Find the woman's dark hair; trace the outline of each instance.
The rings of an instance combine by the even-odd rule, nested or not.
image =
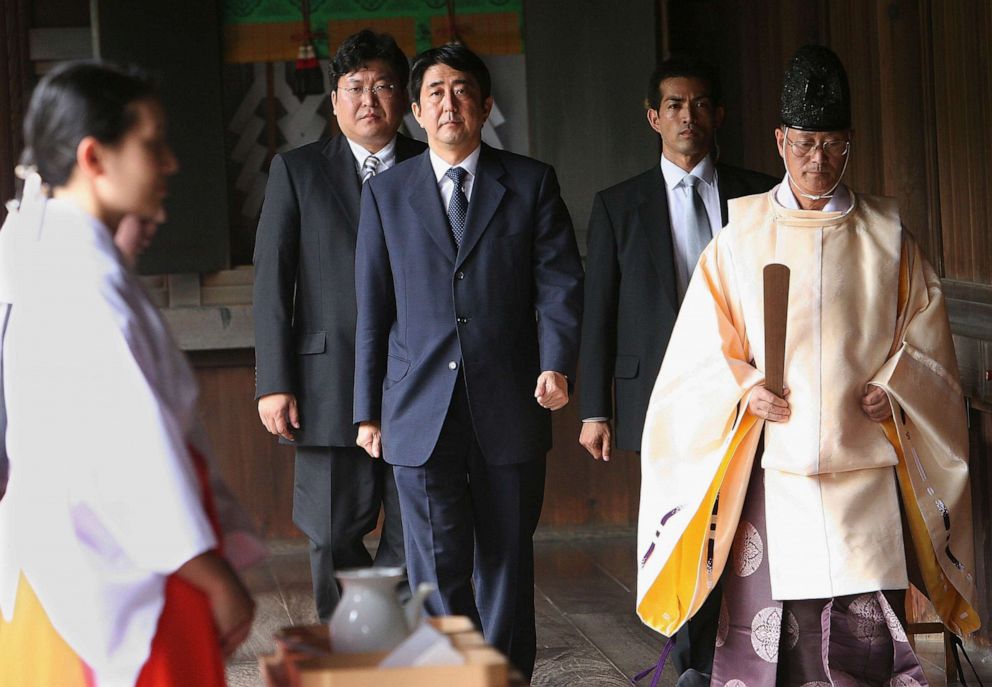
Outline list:
[[[137,101],[157,97],[156,84],[148,74],[134,66],[122,66],[105,62],[88,60],[62,63],[47,73],[40,81],[33,92],[24,121],[25,148],[21,157],[21,164],[35,166],[44,182],[52,188],[66,184],[76,164],[76,153],[80,141],[90,135],[103,144],[112,145],[118,143],[135,123],[139,114],[130,105]]]
[[[412,101],[418,102],[425,72],[434,65],[442,64],[454,69],[471,75],[476,81],[480,89],[482,101],[491,96],[491,77],[488,69],[480,57],[463,45],[458,43],[449,43],[438,47],[429,49],[419,54],[414,58],[411,70],[411,78],[410,89]]]
[[[394,73],[400,88],[405,90],[409,73],[409,64],[406,56],[390,34],[374,32],[370,29],[364,29],[347,38],[342,42],[330,64],[329,73],[331,91],[336,90],[340,77],[358,70],[372,60],[382,60],[388,64]]]

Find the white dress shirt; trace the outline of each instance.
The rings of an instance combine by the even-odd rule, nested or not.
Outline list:
[[[346,137],[347,141],[356,161],[356,171],[360,179],[362,175],[362,171],[366,158],[373,154],[379,161],[376,171],[376,174],[381,173],[392,167],[396,162],[396,156],[395,152],[396,144],[396,138],[395,134],[391,141],[377,152],[373,153],[369,151],[359,144]]]
[[[456,165],[452,165],[440,158],[432,149],[429,154],[431,162],[438,184],[444,208],[446,212],[454,191],[454,181],[445,175],[449,168],[456,167],[461,167],[467,172],[462,185],[462,189],[470,203],[481,150],[481,145]]]
[[[685,221],[686,210],[691,206],[690,187],[682,182],[689,173],[702,181],[696,186],[709,218],[712,235],[715,236],[723,226],[718,186],[718,178],[716,169],[712,159],[708,156],[698,163],[691,171],[687,172],[662,155],[661,160],[661,169],[665,182],[674,250],[678,293],[680,301],[685,292],[695,265],[694,261],[696,256],[688,256],[689,247],[692,243]]]

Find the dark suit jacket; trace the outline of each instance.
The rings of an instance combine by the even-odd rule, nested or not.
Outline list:
[[[679,309],[669,209],[664,179],[659,165],[596,195],[589,225],[579,391],[581,418],[603,417],[615,419],[615,442],[619,449],[639,451],[647,406]],[[779,180],[760,173],[720,164],[716,165],[723,223],[727,223],[727,199],[763,192],[771,188]]]
[[[359,309],[356,350],[355,421],[381,420],[385,460],[395,465],[422,466],[435,447],[458,374],[464,373],[476,436],[487,462],[508,465],[542,456],[551,446],[550,413],[535,402],[534,387],[541,371],[554,370],[573,378],[578,351],[582,294],[582,269],[569,214],[561,198],[554,170],[541,162],[483,145],[470,200],[464,241],[456,252],[428,152],[369,182],[364,189],[357,252],[356,279]]]
[[[356,315],[354,260],[361,190],[355,159],[345,137],[339,134],[273,157],[255,244],[254,318],[256,353],[256,397],[277,392],[295,393],[299,404],[301,429],[294,431],[298,445],[325,446],[354,446],[356,430],[351,420],[354,382],[354,342]],[[399,135],[396,144],[397,162],[424,151],[425,144]]]

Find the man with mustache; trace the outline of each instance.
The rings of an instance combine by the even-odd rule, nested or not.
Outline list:
[[[391,468],[355,446],[356,430],[352,422],[356,306],[354,276],[355,241],[362,183],[423,150],[425,145],[397,133],[407,106],[408,61],[391,36],[365,30],[344,39],[330,66],[331,102],[341,134],[274,156],[256,236],[254,299],[256,350],[256,389],[260,419],[268,431],[296,447],[294,482],[294,522],[309,537],[313,588],[318,616],[327,622],[340,598],[334,570],[372,565],[373,561],[362,539],[375,528],[381,506],[386,514],[375,565],[397,565],[403,562],[402,531]]]
[[[715,135],[724,118],[719,77],[711,66],[699,60],[675,58],[664,61],[652,74],[645,103],[648,124],[661,137],[662,149],[660,164],[596,195],[589,225],[579,391],[582,427],[579,441],[595,459],[610,460],[613,447],[639,452],[647,404],[687,286],[701,251],[727,221],[727,200],[767,190],[776,183],[773,177],[719,163]],[[680,674],[690,671],[681,684],[690,685],[695,670],[703,683],[711,662],[719,600],[718,592],[678,637],[673,660]]]
[[[422,52],[412,63],[413,115],[427,132],[429,151],[370,181],[363,193],[356,262],[358,304],[355,421],[361,423],[358,443],[393,465],[402,508],[410,583],[431,582],[438,588],[426,601],[430,614],[467,614],[481,627],[487,640],[530,677],[536,656],[533,539],[543,500],[546,453],[551,445],[551,412],[567,404],[578,352],[580,326],[582,269],[572,227],[553,169],[544,163],[484,145],[480,133],[493,105],[490,75],[482,59],[458,43]]]

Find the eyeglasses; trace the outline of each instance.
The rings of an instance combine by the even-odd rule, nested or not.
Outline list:
[[[794,154],[799,157],[805,157],[811,155],[817,148],[821,148],[826,156],[837,158],[842,157],[848,154],[850,146],[850,140],[829,140],[818,143],[809,140],[797,141],[792,141],[786,136],[785,141],[791,148]]]
[[[359,100],[364,93],[370,93],[375,97],[381,100],[387,100],[391,98],[399,92],[398,86],[394,84],[379,84],[371,87],[365,86],[361,86],[339,87],[338,90],[347,94],[347,96],[355,100]]]

